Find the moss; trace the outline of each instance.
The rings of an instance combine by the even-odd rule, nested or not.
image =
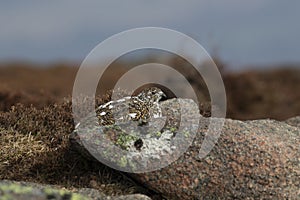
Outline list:
[[[68,191],[64,190],[57,190],[49,188],[46,188],[42,190],[48,195],[53,195],[58,194],[63,197],[70,197],[70,200],[86,200],[90,199],[86,197],[76,193],[72,193]]]
[[[187,138],[191,135],[190,134],[188,131],[183,131],[184,136]]]
[[[156,132],[155,136],[156,135],[158,137],[160,137],[162,133],[160,131]]]
[[[175,132],[177,131],[177,128],[173,127],[172,126],[169,130],[174,133]]]
[[[118,135],[116,142],[117,145],[121,147],[121,148],[126,150],[128,149],[128,145],[129,143],[134,141],[138,139],[136,136],[131,135],[124,133],[120,133],[122,134]]]
[[[14,192],[16,194],[24,194],[32,192],[32,188],[30,187],[26,187],[16,184],[0,184],[0,190],[5,193],[6,192]]]
[[[24,198],[37,196],[37,198],[41,198],[44,196],[45,199],[51,197],[56,198],[54,197],[60,196],[64,199],[77,200],[86,200],[90,199],[86,197],[76,193],[73,193],[69,191],[61,189],[60,190],[56,189],[48,188],[43,188],[43,187],[40,189],[36,187],[28,186],[23,186],[17,183],[1,183],[0,186],[0,192],[2,196],[1,196],[0,200],[7,200],[14,199],[17,197],[23,196]]]
[[[82,195],[78,195],[80,194],[73,193],[72,196],[71,200],[84,200],[89,198],[84,197],[83,199]]]
[[[122,156],[119,161],[118,163],[120,165],[118,166],[125,167],[127,166],[127,160],[126,156]]]

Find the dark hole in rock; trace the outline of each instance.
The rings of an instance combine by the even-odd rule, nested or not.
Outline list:
[[[141,150],[142,145],[143,147],[143,143],[142,139],[139,139],[135,141],[134,144],[134,145],[137,150]]]

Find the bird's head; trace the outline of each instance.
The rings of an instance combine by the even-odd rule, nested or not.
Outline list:
[[[167,97],[165,93],[160,89],[156,87],[152,87],[145,89],[145,90],[138,94],[138,98],[139,98],[144,101],[147,101],[158,102],[162,99]]]

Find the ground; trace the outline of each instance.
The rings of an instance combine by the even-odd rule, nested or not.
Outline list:
[[[70,189],[86,187],[95,188],[109,195],[140,193],[153,197],[158,195],[117,171],[87,160],[76,152],[70,149],[69,136],[74,129],[74,124],[71,109],[70,97],[77,68],[59,64],[50,68],[31,68],[32,64],[13,64],[0,67],[0,179],[37,182],[35,183],[55,184]],[[254,71],[231,74],[224,74],[224,79],[228,102],[227,118],[246,119],[271,118],[283,120],[300,114],[300,88],[300,70],[286,68],[267,71]],[[202,104],[203,111],[209,117],[209,105]],[[106,97],[97,99],[98,104],[108,101]],[[113,79],[115,74],[107,79]]]

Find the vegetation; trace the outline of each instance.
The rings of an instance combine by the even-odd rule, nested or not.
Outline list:
[[[77,68],[58,65],[52,68],[34,68],[18,64],[12,64],[0,68],[0,173],[0,179],[29,181],[48,184],[56,184],[69,189],[83,187],[89,187],[101,190],[107,194],[118,194],[143,193],[151,196],[151,192],[138,185],[120,173],[103,165],[87,160],[72,150],[68,138],[74,127],[71,109],[70,97]],[[236,73],[222,73],[226,89],[228,104],[228,109],[227,117],[238,119],[247,119],[270,118],[283,120],[300,114],[300,69],[284,68],[266,71],[251,71]],[[198,77],[189,71],[186,76],[199,89],[205,90],[205,85],[196,81]],[[111,73],[106,77],[107,89],[113,85],[113,81],[119,77],[119,73]],[[202,114],[209,116],[210,107],[209,103],[205,102],[200,105]],[[117,141],[121,145],[134,138],[124,137],[120,136]],[[109,96],[95,99],[98,104],[109,100]],[[180,66],[182,61],[178,60],[174,63]],[[125,165],[127,160],[120,160],[121,164]],[[161,132],[154,133],[159,137]]]

